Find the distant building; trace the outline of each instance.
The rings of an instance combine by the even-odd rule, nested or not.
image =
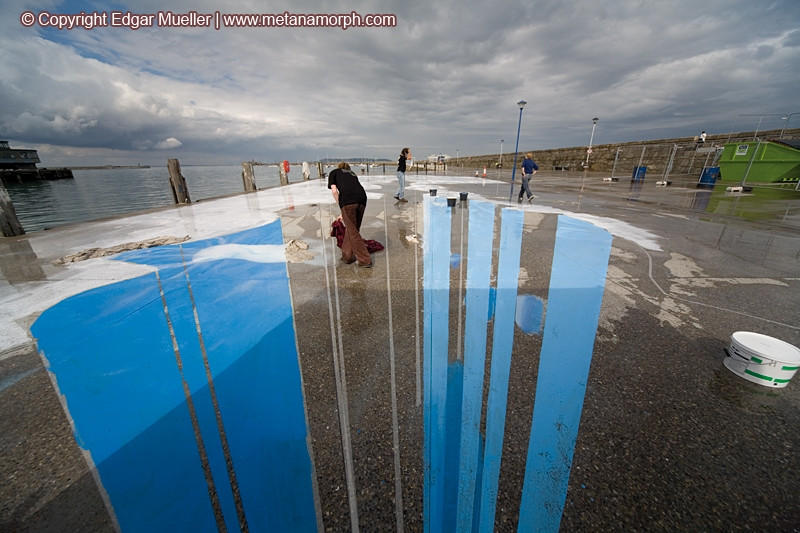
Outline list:
[[[66,168],[46,168],[38,169],[36,164],[41,162],[37,151],[32,149],[11,149],[8,141],[0,140],[0,179],[4,184],[28,181],[64,179],[73,179],[72,169]]]
[[[427,161],[430,163],[439,164],[443,164],[450,160],[451,156],[444,154],[433,154],[427,157]]]
[[[40,163],[37,151],[29,149],[11,149],[8,141],[0,140],[0,169],[12,170],[27,169],[35,170],[37,163]]]

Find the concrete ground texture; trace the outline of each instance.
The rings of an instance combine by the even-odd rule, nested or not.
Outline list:
[[[781,389],[748,382],[723,365],[734,331],[758,332],[800,347],[800,193],[726,193],[723,186],[697,188],[697,176],[673,176],[670,186],[658,186],[650,176],[642,183],[603,180],[608,174],[541,171],[530,182],[535,198],[518,203],[519,173],[512,194],[509,170],[480,178],[460,169],[441,174],[407,174],[406,203],[395,202],[395,176],[362,174],[369,198],[361,235],[384,244],[369,270],[342,263],[329,227],[339,212],[323,182],[316,180],[229,198],[50,230],[0,241],[0,334],[6,338],[0,349],[0,531],[114,531],[115,522],[73,435],[69,420],[31,336],[22,335],[42,310],[67,295],[140,273],[98,258],[71,265],[54,265],[58,258],[83,250],[168,235],[201,238],[263,223],[275,213],[280,217],[287,250],[303,250],[287,264],[321,523],[324,531],[363,531],[423,530],[423,298],[424,198],[435,188],[438,196],[460,199],[452,209],[451,248],[465,257],[470,203],[483,200],[524,212],[518,293],[547,302],[558,217],[571,216],[610,231],[613,241],[581,419],[560,527],[560,531],[800,531],[800,376]],[[541,331],[525,331],[518,323],[514,331],[505,434],[494,530],[515,531],[517,526],[542,339]],[[450,360],[461,358],[463,273],[455,262],[451,270],[449,330]],[[101,265],[102,275],[91,272],[92,264]]]

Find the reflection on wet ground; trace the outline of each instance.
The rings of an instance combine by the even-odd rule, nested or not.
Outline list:
[[[764,223],[784,228],[800,229],[800,190],[796,190],[797,184],[778,185],[762,184],[747,184],[753,188],[746,192],[727,192],[726,188],[739,184],[720,180],[712,187],[698,187],[699,176],[682,174],[669,176],[669,185],[656,185],[662,178],[657,176],[640,181],[633,181],[629,178],[620,178],[616,181],[604,181],[605,175],[597,173],[559,172],[544,175],[532,181],[532,187],[539,198],[537,203],[569,203],[577,205],[590,201],[594,204],[627,204],[642,203],[666,209],[686,210],[694,212],[738,218],[749,222]]]

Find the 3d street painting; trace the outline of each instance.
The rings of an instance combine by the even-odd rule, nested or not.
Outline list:
[[[280,220],[267,225],[223,237],[120,254],[116,259],[154,266],[156,272],[76,295],[43,312],[31,329],[74,427],[75,436],[94,472],[121,531],[229,530],[272,531],[314,531],[322,528],[304,399]],[[488,201],[470,200],[463,360],[453,360],[448,342],[452,264],[450,210],[444,197],[425,197],[423,206],[424,396],[424,523],[427,531],[493,530],[515,323],[527,333],[539,333],[544,315],[543,339],[519,521],[519,531],[557,531],[564,504],[610,254],[611,234],[587,223],[559,215],[546,314],[542,301],[517,292],[524,211],[516,208],[500,208]],[[499,247],[494,246],[495,218],[500,220]],[[487,330],[492,327],[492,345],[487,347]],[[487,356],[490,360],[489,376],[483,376]],[[481,403],[488,383],[488,405]]]
[[[280,220],[271,224],[220,238],[120,254],[117,259],[156,266],[156,273],[99,288],[67,299],[43,313],[31,329],[62,394],[80,446],[87,451],[122,531],[211,531],[223,525],[234,532],[245,519],[250,531],[313,530],[317,528],[312,468]]]
[[[495,216],[494,205],[486,202],[470,202],[465,333],[463,363],[448,356],[451,209],[439,197],[426,199],[424,225],[424,377],[425,448],[424,453],[424,522],[427,531],[493,531],[501,459],[513,335],[518,302],[529,308],[527,316],[538,316],[536,303],[517,295],[524,211],[512,208],[502,209],[495,298],[491,298],[492,247]],[[557,531],[564,505],[604,288],[612,238],[608,232],[587,223],[559,215],[523,489],[518,531]],[[491,358],[484,434],[480,433],[487,353]],[[491,301],[495,304],[491,350],[487,351],[487,310]],[[531,325],[535,320],[517,316],[517,324]]]

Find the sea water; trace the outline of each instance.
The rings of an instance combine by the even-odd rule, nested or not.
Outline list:
[[[175,204],[169,181],[169,172],[165,167],[73,170],[74,179],[29,182],[23,183],[6,183],[6,188],[11,198],[18,218],[26,232],[31,232],[77,222],[81,222],[153,208],[169,206]],[[181,173],[186,181],[190,198],[192,202],[244,192],[241,165],[225,166],[181,166]],[[256,186],[261,189],[280,185],[278,166],[254,166]],[[302,180],[299,165],[290,171],[289,177],[290,183]],[[316,168],[312,165],[312,179],[318,178]]]

